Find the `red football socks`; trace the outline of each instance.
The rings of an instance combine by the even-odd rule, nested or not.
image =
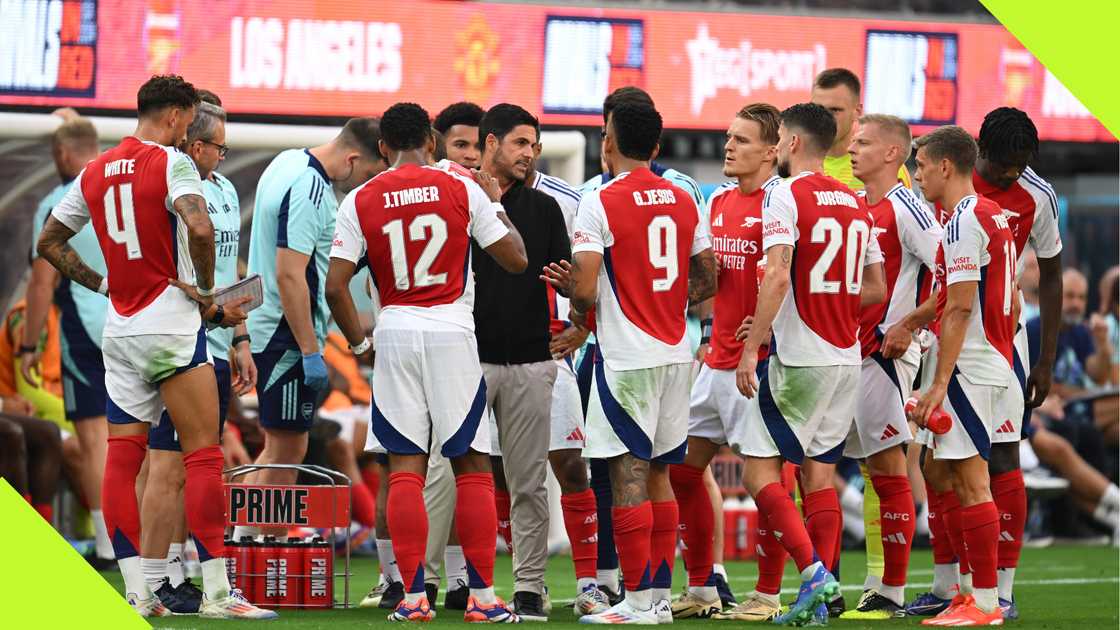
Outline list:
[[[389,492],[387,500],[387,521],[395,555],[404,585],[407,593],[424,593],[424,574],[422,564],[424,560],[428,533],[428,522],[423,497],[424,477],[414,473],[399,472],[390,474]]]
[[[943,507],[940,493],[937,493],[928,483],[925,484],[928,507],[928,524],[930,532],[930,540],[935,564],[953,564],[956,559],[950,539],[946,530],[943,515]]]
[[[812,542],[795,504],[783,486],[778,483],[771,483],[762,489],[755,498],[760,513],[765,512],[771,531],[794,560],[800,572],[816,560]],[[829,549],[832,549],[833,541],[829,539]]]
[[[374,496],[363,481],[359,483],[353,483],[351,487],[352,511],[353,519],[365,527],[369,528],[373,528],[375,524],[376,508]]]
[[[969,555],[963,538],[961,516],[961,508],[959,500],[955,492],[950,490],[941,494],[940,499],[944,524],[954,552],[957,557],[959,565],[959,572],[962,576],[971,572],[969,561]]]
[[[968,550],[969,562],[972,574],[972,584],[975,589],[997,589],[997,550],[1000,535],[999,512],[994,502],[987,502],[959,509],[963,538]]]
[[[872,476],[872,484],[880,500],[881,527],[884,553],[884,571],[881,582],[888,586],[905,586],[912,542],[915,530],[915,513],[913,497],[908,477],[904,475],[894,476]]]
[[[651,502],[652,519],[651,542],[651,588],[670,588],[675,557],[679,519],[679,512],[677,502],[673,501]],[[708,511],[712,512],[709,504]]]
[[[634,592],[650,588],[651,531],[653,527],[653,513],[651,503],[646,501],[636,506],[626,507],[616,506],[612,508],[615,540],[626,590]]]
[[[188,527],[195,541],[200,562],[225,556],[224,540],[225,524],[224,504],[220,499],[223,495],[222,469],[224,460],[220,446],[212,445],[183,455],[183,463],[185,471],[184,504]]]
[[[1000,528],[998,547],[998,568],[1003,569],[1017,567],[1020,555],[1027,516],[1027,498],[1022,471],[1018,469],[1000,474],[991,477],[991,488],[994,502],[999,513],[998,523]]]
[[[757,592],[775,596],[780,593],[785,564],[788,554],[783,546],[774,535],[770,527],[768,516],[760,509],[758,515],[758,545],[757,550],[759,574],[756,587]]]
[[[512,553],[513,548],[513,544],[511,522],[511,497],[508,491],[496,489],[494,491],[497,523],[498,531],[502,536],[506,543],[507,551]]]
[[[577,493],[561,495],[561,503],[565,527],[570,543],[576,578],[596,579],[596,568],[598,543],[597,538],[598,527],[595,494],[589,488]]]
[[[680,534],[684,544],[682,555],[689,574],[689,586],[706,586],[713,578],[713,543],[715,528],[714,516],[711,506],[709,494],[703,480],[704,470],[692,466],[675,464],[670,466],[670,480],[679,506]]]
[[[827,488],[810,493],[804,497],[803,506],[805,514],[805,525],[817,555],[825,567],[832,567],[838,551],[837,546],[837,538],[842,526],[842,518],[838,495],[834,488]]]
[[[102,511],[106,526],[117,559],[139,556],[140,520],[136,491],[136,480],[145,456],[147,444],[147,434],[124,436],[109,436],[108,441],[105,471],[102,488]]]
[[[497,519],[494,507],[495,503],[493,476],[488,473],[459,474],[456,478],[457,498],[455,512],[457,532],[466,562],[469,584],[470,588],[480,589],[492,586],[493,581],[497,527]]]

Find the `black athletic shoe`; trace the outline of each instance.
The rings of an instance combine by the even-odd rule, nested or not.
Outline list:
[[[384,609],[395,610],[400,602],[404,600],[404,585],[400,582],[392,582],[385,590],[378,604],[379,608]]]
[[[842,595],[838,594],[836,598],[831,601],[827,604],[828,613],[830,618],[837,618],[847,610],[845,601]]]
[[[738,603],[729,586],[726,580],[722,575],[717,573],[715,575],[716,587],[724,609],[735,606]]]
[[[444,608],[450,610],[466,610],[470,593],[469,586],[459,583],[456,587],[451,589],[446,592],[444,602]]]
[[[548,622],[548,616],[543,607],[543,603],[541,595],[535,593],[524,591],[520,591],[514,593],[513,608],[515,613],[524,621]]]
[[[433,584],[425,583],[424,587],[426,596],[430,607],[435,610],[438,593],[438,584]]]
[[[174,614],[194,614],[198,612],[198,608],[196,605],[192,611],[187,603],[182,601],[178,594],[176,589],[171,586],[169,580],[165,578],[158,589],[155,590],[155,594],[167,609]]]
[[[107,559],[99,557],[95,554],[90,555],[85,557],[86,560],[95,570],[100,572],[114,570],[114,571],[118,569],[118,565],[116,559]]]
[[[624,596],[621,592],[615,592],[603,584],[598,585],[598,589],[607,596],[610,606],[614,606],[621,602]]]
[[[184,604],[189,608],[193,609],[192,614],[198,612],[203,598],[203,594],[202,590],[192,583],[190,578],[186,578],[175,590],[177,595]]]

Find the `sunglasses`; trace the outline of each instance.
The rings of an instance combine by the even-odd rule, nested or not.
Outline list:
[[[220,157],[224,158],[229,151],[229,147],[223,144],[219,144],[211,141],[205,140],[200,139],[199,141],[217,148]]]

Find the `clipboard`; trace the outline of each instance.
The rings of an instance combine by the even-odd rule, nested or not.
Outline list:
[[[263,302],[263,290],[261,276],[257,274],[253,274],[229,286],[218,289],[214,292],[213,302],[223,306],[244,297],[249,297],[250,301],[239,307],[246,313],[261,306]],[[207,328],[212,329],[218,327],[207,322]]]

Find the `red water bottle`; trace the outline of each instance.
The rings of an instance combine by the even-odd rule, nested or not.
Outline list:
[[[232,561],[235,567],[236,584],[232,579],[230,584],[241,590],[244,597],[250,602],[254,602],[256,598],[256,592],[254,579],[251,574],[255,572],[254,564],[256,541],[250,536],[243,536],[235,544],[232,555],[227,556],[227,563]]]
[[[935,434],[940,435],[947,433],[952,427],[952,417],[940,407],[936,407],[930,414],[926,423],[926,428]],[[908,414],[916,407],[919,401],[917,397],[910,397],[905,404],[905,410]]]
[[[277,603],[277,577],[276,570],[277,542],[275,536],[265,536],[262,542],[257,545],[255,550],[254,567],[257,601],[258,605],[271,605]]]
[[[333,603],[333,557],[330,544],[321,537],[316,536],[303,548],[303,604],[305,608],[330,608]]]
[[[238,559],[237,555],[238,549],[238,544],[232,538],[225,538],[224,543],[226,554],[225,562],[227,577],[231,590],[239,588],[238,579]]]
[[[279,593],[278,604],[288,607],[299,607],[302,603],[302,588],[303,556],[302,539],[298,537],[289,537],[286,542],[280,546],[278,556],[278,579]]]

